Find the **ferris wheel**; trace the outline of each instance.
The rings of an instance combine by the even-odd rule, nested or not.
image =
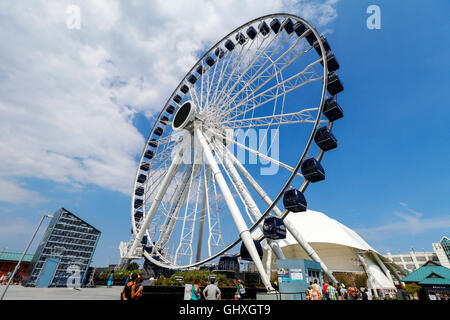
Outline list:
[[[305,211],[307,206],[304,193],[309,184],[325,179],[325,172],[320,162],[325,152],[338,146],[332,131],[333,122],[344,115],[337,101],[337,96],[344,88],[335,72],[339,65],[326,39],[306,20],[291,14],[272,14],[255,19],[239,27],[221,39],[204,54],[179,83],[157,117],[141,155],[133,189],[131,206],[132,238],[121,247],[121,257],[127,259],[136,259],[144,257],[157,266],[173,269],[191,268],[216,259],[241,244],[241,254],[253,261],[267,290],[273,290],[262,260],[261,243],[282,260],[285,256],[277,243],[287,229],[311,257],[322,264],[323,270],[335,279],[312,248],[285,218],[291,212]],[[256,236],[256,228],[264,237]]]

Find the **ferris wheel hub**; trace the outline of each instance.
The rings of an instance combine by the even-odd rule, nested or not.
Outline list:
[[[193,102],[189,100],[184,103],[179,108],[174,117],[172,124],[173,129],[177,131],[184,129],[190,131],[194,130],[193,129],[193,122],[196,117],[195,106]]]

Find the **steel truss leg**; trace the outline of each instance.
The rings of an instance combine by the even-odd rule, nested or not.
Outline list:
[[[320,264],[322,269],[330,278],[334,283],[338,283],[332,273],[327,267],[315,251],[303,237],[294,225],[288,220],[284,218],[284,222],[287,229],[289,231],[299,244],[312,259]],[[255,180],[242,165],[234,156],[228,149],[225,149],[226,154],[241,173],[252,186],[266,204],[270,206],[273,202],[270,198]],[[281,217],[283,213],[279,210],[277,206],[274,206],[273,211],[277,217]]]
[[[205,169],[206,171],[205,176],[206,176],[203,195],[202,200],[202,207],[200,216],[199,231],[197,243],[196,258],[196,262],[199,262],[201,258],[202,245],[203,239],[203,235],[204,227],[206,212],[207,192],[209,192],[209,187],[210,173],[211,171],[209,166],[205,165]]]
[[[153,201],[149,210],[143,221],[140,229],[134,240],[133,244],[129,251],[129,255],[132,255],[141,241],[147,229],[150,222],[153,218],[169,186],[179,167],[180,163],[183,153],[183,148],[179,148],[181,149],[176,153],[174,158],[162,182],[161,181],[161,186]]]
[[[248,190],[244,182],[235,168],[227,155],[223,151],[226,147],[222,145],[218,145],[216,149],[222,156],[224,163],[236,184],[236,185],[240,192],[242,194],[248,208],[256,219],[259,219],[262,215],[260,211]],[[275,254],[278,259],[286,259],[282,251],[279,246],[274,240],[266,239],[268,244]],[[259,227],[262,232],[263,227],[260,225]]]
[[[218,184],[231,215],[238,230],[239,234],[251,257],[255,264],[265,286],[268,291],[275,291],[270,283],[270,279],[268,278],[261,260],[259,256],[252,237],[229,188],[218,165],[215,160],[207,141],[200,129],[196,126],[195,130],[195,134],[203,149],[207,162],[210,166],[213,173]]]

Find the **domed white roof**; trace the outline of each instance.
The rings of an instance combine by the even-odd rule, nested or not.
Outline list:
[[[330,243],[337,244],[364,250],[376,251],[363,239],[354,231],[348,227],[320,212],[311,210],[307,210],[306,212],[292,212],[285,218],[288,220],[293,224],[294,224],[304,238],[309,243]],[[298,243],[288,231],[286,239],[279,241],[279,245],[282,246]]]

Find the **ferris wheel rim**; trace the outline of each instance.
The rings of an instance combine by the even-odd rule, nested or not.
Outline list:
[[[131,214],[133,233],[136,236],[136,223],[134,217],[135,209],[133,205],[135,198],[134,190],[137,188],[137,178],[140,172],[139,168],[143,162],[145,152],[148,148],[148,144],[157,126],[159,121],[172,100],[188,77],[203,60],[233,34],[235,34],[258,21],[263,21],[269,18],[292,18],[305,24],[311,30],[318,41],[321,51],[321,60],[326,62],[325,50],[320,35],[317,31],[314,26],[304,19],[295,15],[286,13],[275,13],[256,18],[236,28],[218,41],[208,50],[202,56],[185,75],[176,87],[163,107],[154,124],[142,152],[135,178],[133,189],[131,205]],[[326,75],[328,74],[327,63],[323,63],[323,69],[322,92],[320,104],[315,122],[309,138],[301,156],[294,170],[275,199],[273,199],[272,203],[265,211],[259,220],[249,227],[249,231],[253,231],[264,220],[277,204],[288,187],[290,186],[307,154],[311,146],[315,131],[319,125],[325,102],[328,78]],[[237,245],[242,240],[239,238],[222,250],[207,258],[197,262],[186,265],[165,264],[154,259],[147,251],[142,252],[146,258],[155,264],[173,269],[181,269],[194,267],[210,261],[227,252]],[[306,178],[301,188],[302,193],[308,186],[308,182]],[[319,151],[317,158],[319,163],[323,155],[323,152]],[[164,259],[164,256],[157,252],[152,252],[152,254]],[[288,215],[289,211],[285,211],[282,217],[283,219]],[[181,106],[177,104],[178,109]],[[332,125],[331,121],[328,125]]]

